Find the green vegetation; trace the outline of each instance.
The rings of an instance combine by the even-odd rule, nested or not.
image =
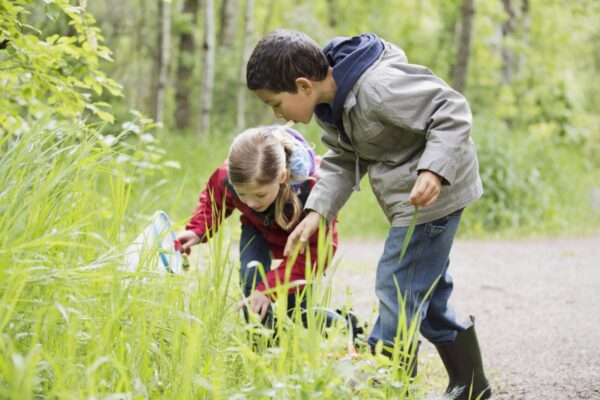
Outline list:
[[[393,360],[364,354],[361,362],[351,363],[347,350],[347,337],[341,326],[331,328],[326,337],[322,335],[318,316],[309,315],[308,329],[300,328],[301,321],[285,320],[285,305],[278,306],[277,347],[268,346],[272,332],[246,323],[234,307],[240,298],[235,264],[229,261],[229,242],[224,228],[210,241],[208,256],[197,261],[198,266],[181,277],[148,272],[144,264],[137,273],[122,272],[124,247],[140,229],[144,219],[127,213],[132,201],[131,190],[137,184],[127,182],[134,166],[118,162],[121,154],[100,144],[94,135],[38,126],[17,139],[1,142],[0,183],[2,187],[0,249],[0,331],[0,398],[80,398],[84,397],[183,398],[339,398],[343,397],[368,398],[413,397],[422,387],[418,382],[409,388],[407,375],[399,368],[400,347]],[[309,302],[310,307],[327,304],[330,288],[315,277]],[[414,325],[406,328],[406,350],[415,331]],[[374,388],[371,383],[376,378],[380,385]],[[389,365],[397,373],[387,374]]]
[[[333,36],[373,31],[405,49],[411,61],[426,65],[451,83],[456,69],[461,15],[460,0],[405,0],[349,2],[331,14],[336,1],[300,2],[290,0],[259,2],[248,12],[257,30],[246,35],[241,1],[230,42],[218,40],[210,128],[198,129],[204,91],[199,41],[210,23],[200,21],[200,3],[189,0],[166,2],[171,8],[172,57],[161,67],[157,24],[165,19],[156,2],[96,2],[57,0],[0,0],[0,398],[331,398],[418,398],[430,388],[420,377],[410,385],[405,370],[396,368],[408,351],[415,328],[401,321],[405,336],[392,361],[363,351],[359,360],[349,360],[345,333],[337,327],[323,337],[318,317],[310,317],[308,330],[281,316],[285,307],[279,307],[278,346],[267,346],[272,333],[247,323],[234,307],[240,299],[235,265],[228,253],[240,230],[234,216],[196,258],[196,267],[182,276],[156,275],[143,264],[139,273],[121,271],[124,248],[139,234],[155,210],[164,209],[181,228],[189,216],[210,173],[223,161],[232,137],[244,127],[273,122],[269,110],[244,92],[245,110],[238,110],[236,98],[244,37],[252,44],[261,34],[280,26],[304,30],[323,43]],[[533,0],[518,2],[477,2],[465,92],[474,111],[474,137],[478,146],[485,196],[465,212],[461,235],[470,237],[581,234],[599,230],[600,212],[589,203],[589,189],[600,186],[600,72],[600,3],[594,0],[571,2]],[[364,179],[361,192],[354,194],[339,217],[341,239],[380,238],[387,234],[387,223]],[[331,287],[317,279],[313,286],[312,304],[328,305]],[[323,154],[317,125],[297,126]],[[159,97],[163,100],[164,117],[158,124],[144,114],[155,116]],[[164,92],[158,97],[160,70],[167,71]],[[512,14],[503,9],[502,3],[513,3]],[[243,127],[234,127],[239,116],[245,117]]]

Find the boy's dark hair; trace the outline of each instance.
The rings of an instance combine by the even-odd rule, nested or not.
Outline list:
[[[264,36],[257,44],[247,64],[246,73],[248,89],[252,90],[265,89],[276,93],[285,92],[297,93],[295,81],[299,76],[315,81],[325,80],[329,66],[327,59],[320,46],[306,34],[296,31],[284,29],[278,29]]]

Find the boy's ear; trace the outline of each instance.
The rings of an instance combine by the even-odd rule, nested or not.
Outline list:
[[[295,81],[297,90],[300,92],[306,93],[306,94],[310,95],[312,91],[313,87],[312,83],[309,79],[302,77],[297,77]]]

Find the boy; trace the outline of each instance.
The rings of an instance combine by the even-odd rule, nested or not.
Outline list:
[[[376,271],[376,291],[379,301],[379,314],[368,341],[373,351],[378,342],[383,342],[385,354],[390,355],[395,342],[399,312],[406,312],[409,318],[420,318],[420,333],[436,346],[449,375],[449,384],[446,392],[452,399],[489,398],[492,392],[484,373],[472,317],[468,327],[460,323],[448,303],[453,285],[448,270],[450,251],[463,208],[481,196],[483,192],[474,144],[470,137],[471,113],[465,98],[422,66],[408,64],[404,51],[372,34],[335,38],[322,49],[304,33],[288,30],[277,30],[263,37],[254,49],[247,66],[247,85],[260,99],[274,110],[276,117],[308,124],[313,115],[324,130],[322,140],[330,149],[322,160],[319,178],[305,205],[305,210],[311,210],[289,237],[284,251],[289,254],[298,241],[304,243],[317,228],[320,218],[332,221],[353,191],[358,190],[361,177],[368,172],[372,190],[392,226]],[[416,206],[420,207],[416,226],[406,253],[400,261],[400,252]],[[396,283],[405,299],[404,309],[400,311]]]

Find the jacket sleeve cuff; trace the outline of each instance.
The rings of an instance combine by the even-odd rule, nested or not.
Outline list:
[[[200,238],[201,243],[205,243],[207,240],[206,234],[204,230],[198,227],[196,227],[193,225],[187,224],[185,227],[185,229],[193,232]]]
[[[452,185],[456,175],[457,161],[453,158],[442,152],[431,150],[426,150],[423,154],[418,163],[417,167],[417,171],[426,170],[433,172],[442,178],[442,183],[446,185]]]
[[[305,205],[305,210],[311,210],[316,212],[326,219],[328,225],[336,218],[341,205],[336,204],[332,204],[330,200],[326,199],[323,197],[309,196],[309,197]]]

